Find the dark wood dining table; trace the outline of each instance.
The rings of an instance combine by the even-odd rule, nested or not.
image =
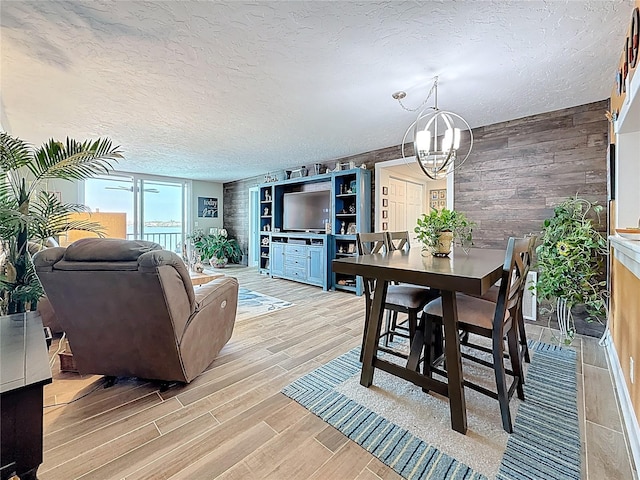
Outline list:
[[[412,382],[417,385],[445,396],[449,399],[452,429],[465,435],[467,428],[466,408],[460,351],[460,342],[457,325],[456,292],[482,296],[500,278],[504,261],[505,252],[501,250],[480,248],[471,248],[467,253],[460,248],[455,248],[448,257],[435,257],[419,248],[414,248],[407,251],[394,251],[382,254],[363,255],[332,260],[333,272],[354,275],[376,280],[370,315],[365,326],[364,351],[360,383],[367,388],[372,385],[375,368],[383,370]],[[387,288],[390,282],[400,282],[440,289],[442,298],[447,383],[416,371],[415,364],[409,361],[406,367],[377,357],[377,342],[383,315]],[[415,345],[411,345],[411,352],[416,350]]]

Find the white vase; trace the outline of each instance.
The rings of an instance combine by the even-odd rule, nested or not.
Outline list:
[[[558,340],[559,344],[569,345],[572,343],[575,336],[575,326],[571,311],[571,305],[565,298],[557,298],[556,303],[556,311],[558,326],[560,332]]]

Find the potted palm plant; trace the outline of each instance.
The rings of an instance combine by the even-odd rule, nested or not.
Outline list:
[[[69,213],[87,210],[81,205],[64,203],[53,194],[46,191],[46,181],[53,179],[80,180],[110,172],[111,162],[121,158],[121,152],[108,139],[80,142],[67,138],[66,143],[51,140],[37,148],[4,132],[0,132],[0,186],[0,315],[22,314],[36,309],[38,300],[44,294],[34,269],[28,247],[30,241],[44,244],[46,239],[70,230],[81,230],[98,231],[99,224],[89,221],[70,221]]]
[[[454,240],[459,241],[462,246],[466,247],[472,245],[472,230],[474,223],[468,220],[464,213],[444,208],[440,211],[433,208],[429,214],[424,214],[417,221],[417,225],[414,230],[423,247],[427,249],[435,256],[447,256],[451,251],[451,245]]]
[[[604,277],[604,268],[607,252],[607,241],[597,228],[590,216],[598,216],[603,207],[576,196],[565,200],[554,208],[554,215],[544,221],[541,237],[541,243],[536,250],[539,276],[537,284],[538,300],[555,302],[555,309],[562,343],[571,344],[575,334],[575,327],[571,311],[574,306],[583,304],[589,316],[587,320],[606,318],[606,307],[607,289]]]

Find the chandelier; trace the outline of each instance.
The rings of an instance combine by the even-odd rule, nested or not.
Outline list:
[[[437,94],[438,82],[437,75],[427,97],[420,106],[414,109],[409,109],[402,103],[402,99],[406,97],[406,93],[402,91],[397,92],[392,95],[406,111],[414,112],[423,107],[432,95],[434,95],[434,107],[424,107],[404,134],[402,145],[402,155],[405,160],[412,157],[407,157],[405,153],[405,147],[409,133],[413,131],[413,143],[415,159],[422,170],[428,177],[434,180],[441,179],[461,166],[469,156],[473,145],[473,135],[470,125],[458,114],[438,108],[438,98]]]

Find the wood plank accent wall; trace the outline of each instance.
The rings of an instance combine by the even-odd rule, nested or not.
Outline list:
[[[608,125],[604,112],[608,109],[608,99],[597,102],[473,129],[475,141],[471,156],[455,175],[454,190],[455,208],[464,212],[479,225],[474,231],[474,240],[477,246],[503,247],[509,236],[519,236],[540,230],[543,220],[552,214],[553,206],[565,198],[577,194],[606,206],[607,197],[606,160]],[[247,252],[249,228],[249,188],[265,181],[262,176],[224,184],[224,223],[231,235],[237,238],[244,252]],[[333,169],[336,161],[344,162],[353,161],[359,166],[364,162],[370,170],[376,163],[401,158],[400,146],[394,146],[323,163]],[[372,180],[372,191],[376,186]],[[602,218],[603,226],[607,218]]]
[[[540,231],[543,220],[553,214],[553,207],[565,198],[577,194],[590,200],[595,200],[606,207],[607,195],[607,146],[608,122],[604,114],[608,106],[608,100],[537,115],[474,129],[474,144],[472,153],[464,165],[455,173],[454,190],[455,208],[464,212],[478,224],[474,232],[474,243],[479,246],[503,247],[508,236],[517,236]],[[606,227],[606,218],[602,217],[600,222]]]

